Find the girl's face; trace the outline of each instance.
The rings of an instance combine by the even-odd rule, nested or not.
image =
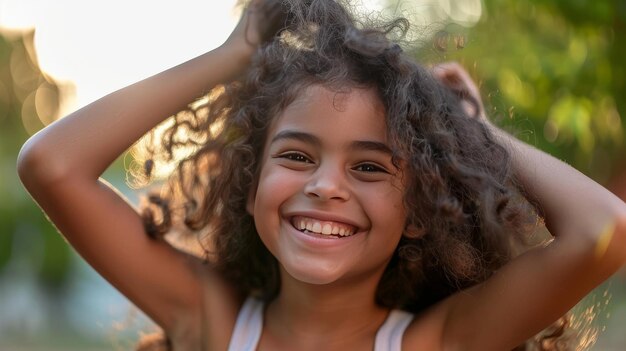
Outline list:
[[[387,140],[384,109],[374,90],[353,88],[349,92],[337,93],[317,85],[308,88],[276,118],[269,129],[262,159],[257,191],[249,197],[248,210],[254,217],[257,230],[263,242],[289,275],[301,281],[314,284],[327,284],[346,279],[381,276],[399,241],[406,221],[406,213],[403,202],[404,187],[401,181],[401,171],[393,166]]]

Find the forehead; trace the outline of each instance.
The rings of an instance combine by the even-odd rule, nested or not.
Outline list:
[[[385,142],[387,133],[385,111],[383,103],[374,88],[346,88],[339,91],[330,89],[320,85],[313,85],[303,89],[292,103],[287,106],[277,117],[273,122],[269,132],[269,137],[286,129],[306,130],[313,133],[336,134],[359,136],[363,138]]]

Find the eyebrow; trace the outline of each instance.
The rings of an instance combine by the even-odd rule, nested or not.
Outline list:
[[[314,135],[307,133],[294,130],[283,130],[277,134],[272,138],[271,143],[282,140],[293,140],[302,142],[316,146],[320,146],[321,142],[319,138]],[[384,153],[390,156],[393,154],[390,148],[384,143],[376,141],[366,140],[355,140],[350,143],[349,149],[355,151],[374,151]]]
[[[317,137],[311,134],[303,132],[292,130],[283,130],[274,136],[271,141],[271,144],[278,141],[283,140],[292,140],[299,141],[316,146],[321,146],[321,141]]]

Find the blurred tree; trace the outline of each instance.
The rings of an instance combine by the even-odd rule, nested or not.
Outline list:
[[[622,1],[521,0],[513,2],[501,0],[461,2],[431,1],[431,7],[440,6],[449,16],[440,16],[434,34],[419,49],[417,55],[420,60],[432,63],[450,60],[460,61],[479,82],[492,119],[528,142],[564,160],[601,183],[606,183],[610,174],[615,174],[624,158],[624,120],[626,113],[625,73],[626,3]],[[468,3],[476,3],[482,13],[476,24],[454,18],[468,18]],[[418,1],[402,1],[404,8],[417,6]],[[399,1],[391,0],[394,5]]]
[[[70,249],[63,239],[51,225],[22,187],[16,173],[16,157],[22,144],[29,137],[54,119],[58,110],[60,89],[59,85],[41,72],[38,66],[33,43],[33,32],[27,33],[0,33],[0,269],[0,273],[8,267],[15,265],[25,265],[37,275],[39,282],[43,283],[49,292],[62,291],[69,281],[72,264]]]

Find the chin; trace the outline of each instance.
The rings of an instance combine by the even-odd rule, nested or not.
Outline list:
[[[323,285],[330,284],[337,281],[342,276],[336,267],[330,267],[322,265],[308,264],[304,262],[300,262],[300,264],[295,265],[283,264],[282,266],[285,272],[292,278],[300,282],[315,285]]]

